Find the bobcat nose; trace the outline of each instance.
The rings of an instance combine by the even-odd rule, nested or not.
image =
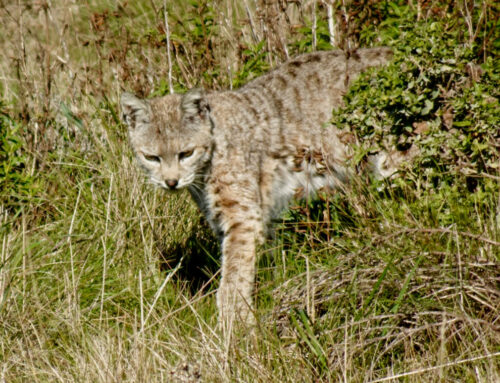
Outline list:
[[[167,178],[166,183],[170,189],[174,189],[178,184],[178,180],[174,179],[168,179]]]

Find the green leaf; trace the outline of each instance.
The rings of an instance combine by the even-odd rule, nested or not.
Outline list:
[[[455,121],[453,122],[453,126],[460,127],[465,127],[473,125],[471,124],[473,123],[469,120],[466,120],[462,121]]]
[[[425,106],[422,110],[422,114],[424,115],[428,115],[433,108],[434,107],[434,103],[433,102],[429,100],[425,100]]]

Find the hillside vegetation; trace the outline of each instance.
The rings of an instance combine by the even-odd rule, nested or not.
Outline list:
[[[493,1],[314,1],[230,0],[172,1],[50,0],[38,1],[0,1],[0,219],[0,382],[496,382],[500,380],[500,126],[499,4]],[[256,301],[258,324],[254,335],[223,339],[216,330],[215,292],[218,284],[219,248],[187,193],[168,194],[152,187],[135,164],[118,107],[120,92],[130,91],[147,98],[197,86],[213,89],[236,88],[296,54],[317,50],[389,45],[396,53],[388,67],[372,70],[359,78],[345,96],[345,107],[332,111],[332,124],[352,136],[355,150],[351,165],[360,167],[366,155],[387,148],[403,152],[416,147],[417,157],[392,178],[381,183],[361,176],[340,192],[293,204],[274,227],[273,235],[259,251]]]

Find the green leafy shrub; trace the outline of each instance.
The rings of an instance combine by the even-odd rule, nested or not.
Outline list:
[[[500,69],[490,57],[481,65],[477,64],[479,47],[474,44],[460,43],[460,30],[446,28],[444,22],[428,22],[400,25],[399,36],[390,42],[396,52],[393,61],[386,67],[364,74],[355,82],[346,95],[344,107],[334,112],[333,122],[340,128],[352,129],[360,142],[362,154],[385,149],[407,150],[413,145],[417,146],[420,154],[413,164],[413,170],[420,174],[423,168],[426,180],[446,179],[451,180],[457,175],[477,176],[486,173],[492,174],[497,172],[499,167],[500,127],[499,85]]]
[[[255,45],[247,47],[242,50],[241,54],[244,59],[244,62],[240,70],[235,74],[235,78],[233,80],[233,86],[237,88],[242,86],[251,80],[263,74],[270,69],[269,63],[267,60],[268,53],[265,49],[265,40]]]

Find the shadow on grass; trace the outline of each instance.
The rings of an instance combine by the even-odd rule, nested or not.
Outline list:
[[[170,244],[164,244],[160,251],[160,269],[167,272],[175,268],[184,256],[182,264],[175,277],[177,281],[186,283],[192,293],[197,293],[202,288],[206,287],[210,288],[212,284],[210,280],[220,267],[220,247],[217,240],[205,220],[201,219],[198,225],[194,225],[190,233],[186,233],[185,238]]]

